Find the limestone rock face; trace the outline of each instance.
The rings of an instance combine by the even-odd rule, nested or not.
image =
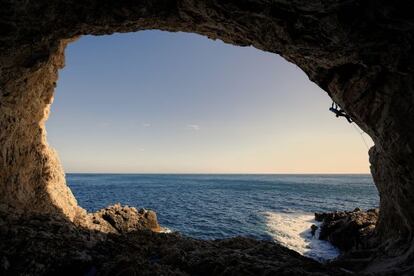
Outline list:
[[[151,230],[159,233],[162,229],[158,223],[156,214],[154,211],[143,209],[138,210],[134,207],[122,206],[119,203],[98,211],[87,216],[87,223],[84,225],[89,229],[95,229],[107,233],[126,233],[138,230]]]
[[[372,174],[380,196],[380,212],[376,230],[377,245],[387,258],[402,258],[387,262],[380,258],[376,261],[401,268],[413,263],[414,241],[414,117],[412,112],[414,103],[414,19],[410,1],[306,0],[231,0],[227,1],[211,0],[146,0],[140,1],[54,0],[21,1],[1,0],[0,15],[0,201],[13,208],[37,213],[60,214],[74,222],[81,221],[86,212],[78,206],[64,179],[64,175],[56,155],[47,144],[45,126],[58,76],[58,70],[64,66],[64,50],[66,45],[81,35],[99,35],[153,29],[196,33],[239,46],[252,46],[258,49],[278,54],[299,66],[309,77],[329,94],[375,142],[375,146],[369,151]]]

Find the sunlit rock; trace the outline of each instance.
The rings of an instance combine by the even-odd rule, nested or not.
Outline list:
[[[58,76],[58,70],[64,66],[64,52],[66,45],[80,35],[99,35],[153,29],[193,32],[239,46],[253,46],[261,50],[278,54],[302,68],[309,77],[329,94],[375,142],[369,153],[372,173],[380,196],[380,214],[375,233],[376,245],[383,254],[378,254],[367,269],[373,272],[396,268],[406,271],[413,270],[414,194],[414,127],[412,111],[414,102],[414,68],[413,34],[414,25],[411,3],[407,1],[287,1],[283,0],[271,1],[197,1],[193,0],[117,1],[1,1],[0,70],[0,202],[25,214],[34,213],[61,216],[79,227],[87,214],[78,204],[65,182],[64,174],[56,154],[47,144],[45,126]]]

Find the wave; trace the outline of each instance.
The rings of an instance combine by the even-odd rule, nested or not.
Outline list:
[[[314,220],[314,215],[310,213],[288,213],[267,212],[263,213],[266,219],[266,224],[268,232],[273,238],[277,242],[303,255],[322,262],[335,258],[340,254],[339,250],[327,241],[319,240],[320,223]],[[310,228],[312,224],[318,225],[318,230],[316,231],[315,236],[312,236]]]
[[[170,229],[166,227],[161,227],[161,231],[160,229],[159,233],[171,233],[174,232]]]

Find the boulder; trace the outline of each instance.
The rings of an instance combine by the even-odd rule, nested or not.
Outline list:
[[[344,252],[354,249],[362,249],[368,240],[374,233],[375,226],[377,222],[379,214],[379,209],[370,209],[365,212],[358,208],[353,211],[344,211],[329,213],[315,213],[315,220],[322,222],[321,229],[319,236],[319,239],[323,240],[327,240]]]
[[[138,230],[149,230],[157,232],[163,231],[158,223],[156,213],[150,210],[142,209],[137,210],[136,208],[122,205],[118,203],[88,215],[88,219],[87,223],[88,228],[96,229],[104,232],[115,233],[125,233]]]

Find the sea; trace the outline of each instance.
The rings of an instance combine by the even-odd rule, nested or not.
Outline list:
[[[161,225],[170,231],[177,231],[186,236],[201,239],[221,239],[239,236],[244,236],[277,242],[313,259],[323,262],[338,256],[339,250],[326,241],[318,240],[318,232],[313,237],[309,228],[313,224],[319,225],[314,219],[314,212],[329,212],[339,210],[367,209],[379,207],[379,197],[371,175],[349,175],[315,174],[311,175],[251,174],[244,175],[240,174],[66,174],[67,182],[81,206],[92,212],[116,203],[154,210]]]

